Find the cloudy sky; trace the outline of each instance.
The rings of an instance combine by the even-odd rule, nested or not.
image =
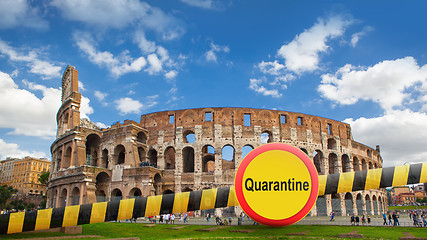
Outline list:
[[[372,147],[380,145],[385,167],[412,162],[424,162],[427,156],[427,33],[425,29],[427,4],[423,1],[331,1],[175,0],[150,1],[132,0],[0,0],[0,159],[30,155],[50,158],[50,145],[55,137],[56,128],[55,115],[60,105],[61,77],[67,65],[74,65],[79,72],[80,90],[83,96],[82,116],[104,127],[126,119],[138,121],[141,114],[165,110],[205,107],[243,107],[277,109],[315,115],[350,123],[354,139]]]

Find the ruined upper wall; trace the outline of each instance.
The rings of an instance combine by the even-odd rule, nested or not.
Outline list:
[[[280,133],[281,140],[286,140],[291,139],[291,129],[297,129],[297,139],[299,135],[306,135],[306,130],[310,130],[313,136],[313,141],[320,142],[322,133],[330,137],[339,137],[342,144],[346,144],[347,140],[352,140],[350,124],[315,116],[299,113],[276,110],[244,108],[198,108],[196,109],[190,109],[171,111],[166,111],[147,114],[141,116],[141,125],[150,132],[150,144],[155,144],[157,138],[156,134],[159,130],[164,132],[164,143],[174,139],[177,127],[182,127],[184,132],[188,130],[194,131],[196,125],[202,126],[202,138],[209,137],[214,135],[214,125],[222,125],[223,137],[232,137],[234,126],[242,126],[243,133],[243,137],[252,137],[254,133],[254,126],[260,126],[262,132],[268,131],[273,133],[273,128],[278,129]],[[244,119],[245,114],[250,114],[250,126],[244,126]],[[211,113],[211,120],[207,121],[205,118],[206,113]],[[170,123],[170,116],[173,116],[173,122]]]

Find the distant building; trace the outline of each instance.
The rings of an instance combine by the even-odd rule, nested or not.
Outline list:
[[[7,158],[6,160],[0,161],[0,185],[6,185],[11,186],[16,189],[20,192],[29,195],[44,195],[46,192],[46,186],[42,184],[38,180],[41,174],[50,171],[51,161],[47,159],[43,159],[30,157],[26,157],[22,159],[16,158]]]

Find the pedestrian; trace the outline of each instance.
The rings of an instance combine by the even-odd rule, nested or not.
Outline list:
[[[330,215],[330,221],[334,221],[334,216],[335,214],[333,210]]]
[[[388,218],[389,222],[389,226],[393,225],[392,224],[392,216],[389,211]]]
[[[228,222],[229,220],[229,225],[231,225],[232,221],[232,217],[230,216],[229,215]]]
[[[383,215],[383,219],[384,221],[383,225],[387,225],[387,217],[384,211]]]
[[[216,216],[216,220],[215,218],[216,222],[217,223],[215,224],[220,225],[220,221],[221,223],[219,216]]]
[[[159,223],[163,223],[163,215],[160,215],[159,222]]]
[[[206,218],[207,222],[210,222],[210,215],[211,214],[207,213]]]
[[[186,222],[188,223],[188,215],[189,214],[185,213],[183,223],[187,223]]]
[[[356,225],[359,226],[359,220],[360,222],[359,216],[356,216],[355,221],[356,219]]]
[[[399,219],[399,212],[396,212],[396,220],[397,226],[400,226]]]
[[[351,217],[351,221],[350,219],[351,223],[351,225],[353,225],[354,227],[355,223],[355,218],[353,214]]]
[[[366,224],[365,223],[365,215],[363,215],[361,221],[362,219],[362,225]]]
[[[370,224],[371,220],[370,216],[368,214],[367,219],[368,226]]]
[[[170,218],[171,224],[174,224],[175,216],[174,214],[171,214]]]

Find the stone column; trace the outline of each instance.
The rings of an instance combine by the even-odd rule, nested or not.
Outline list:
[[[222,149],[217,147],[216,149],[215,147],[215,170],[214,174],[215,180],[215,186],[219,188],[222,182]]]

